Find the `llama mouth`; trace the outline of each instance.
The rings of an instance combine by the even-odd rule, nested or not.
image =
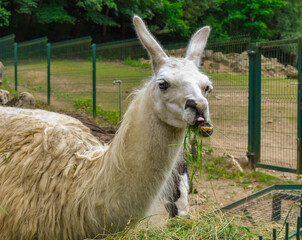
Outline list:
[[[205,118],[203,114],[199,114],[196,116],[196,120],[194,126],[198,128],[200,134],[204,137],[209,137],[213,132],[213,128],[212,124],[205,120]]]

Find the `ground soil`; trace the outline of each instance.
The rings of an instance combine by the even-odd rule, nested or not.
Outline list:
[[[253,191],[257,184],[256,183],[252,183],[245,189],[237,184],[233,180],[225,179],[208,179],[208,174],[204,173],[201,177],[199,181],[194,186],[196,193],[189,195],[189,200],[190,204],[191,212],[200,211],[207,209],[211,211],[214,207],[215,209],[223,207],[233,202],[252,194],[255,191]]]

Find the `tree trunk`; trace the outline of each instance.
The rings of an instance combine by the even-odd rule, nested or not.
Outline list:
[[[104,37],[107,36],[107,25],[103,25],[103,35]],[[109,17],[109,8],[110,7],[106,6],[105,16],[108,17]]]
[[[122,39],[125,39],[126,35],[126,26],[125,19],[126,18],[122,17],[121,25],[122,31]]]

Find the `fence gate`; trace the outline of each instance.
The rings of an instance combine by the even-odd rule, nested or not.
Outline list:
[[[296,39],[292,40],[287,40],[268,42],[260,42],[249,45],[249,105],[248,156],[253,167],[259,167],[289,172],[302,173],[302,154],[301,150],[302,124],[301,120],[302,104],[302,39]]]

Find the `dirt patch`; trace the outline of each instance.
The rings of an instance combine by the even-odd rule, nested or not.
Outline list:
[[[253,190],[257,187],[257,183],[252,183],[248,185],[245,189],[237,184],[233,180],[227,179],[209,179],[207,173],[205,173],[199,178],[199,182],[195,182],[194,188],[196,189],[197,193],[189,195],[190,210],[193,213],[197,211],[201,211],[207,209],[211,210],[220,208],[240,199],[248,196],[252,194],[256,190]]]

